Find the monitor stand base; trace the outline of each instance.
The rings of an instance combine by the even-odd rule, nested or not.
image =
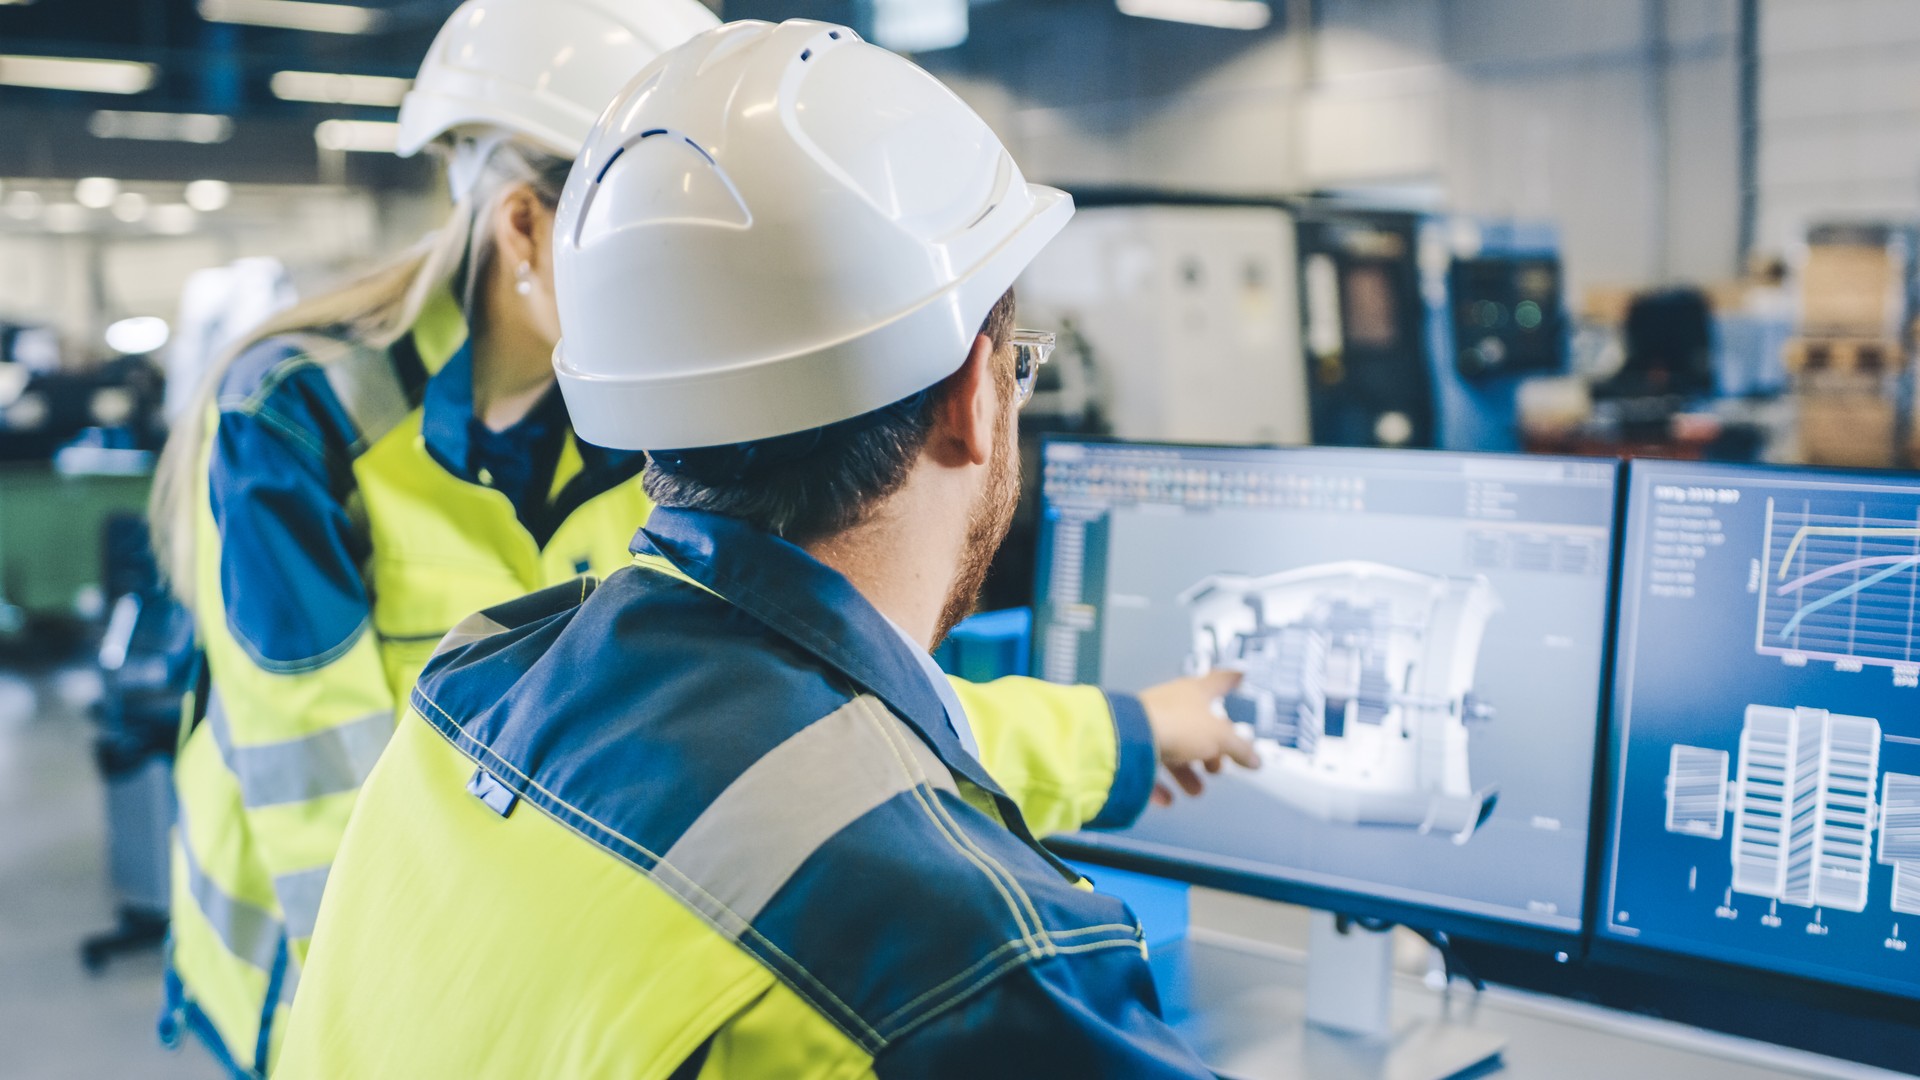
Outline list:
[[[1184,943],[1185,1012],[1170,1018],[1212,1069],[1235,1080],[1460,1080],[1498,1072],[1505,1038],[1470,1025],[1470,1016],[1453,1016],[1452,1001],[1435,998],[1439,1016],[1392,1022],[1391,935],[1335,930],[1333,916],[1316,914],[1307,966],[1251,945],[1201,931]]]

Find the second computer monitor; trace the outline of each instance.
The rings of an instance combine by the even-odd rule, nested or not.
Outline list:
[[[1057,441],[1044,447],[1044,516],[1037,583],[1036,660],[1045,678],[1133,691],[1185,674],[1230,668],[1243,676],[1224,708],[1256,743],[1265,764],[1258,772],[1229,768],[1203,797],[1152,810],[1125,832],[1077,834],[1075,851],[1209,883],[1442,926],[1574,934],[1581,928],[1608,611],[1616,464],[1600,461],[1392,451],[1226,448]]]
[[[1638,461],[1632,465],[1624,537],[1613,739],[1612,813],[1596,925],[1604,939],[1896,994],[1920,996],[1920,676],[1920,483],[1912,476]]]

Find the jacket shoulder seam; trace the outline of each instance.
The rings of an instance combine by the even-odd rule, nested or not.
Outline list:
[[[963,857],[976,865],[1007,901],[1024,937],[1043,948],[1048,942],[1049,932],[1031,899],[1015,875],[983,848],[972,841],[963,825],[954,818],[931,792],[916,788],[915,795],[927,817]],[[877,724],[879,730],[910,775],[917,775],[917,770],[896,740],[905,736],[885,724]],[[874,709],[883,708],[877,701],[869,700],[868,707]]]
[[[342,641],[332,647],[312,656],[282,661],[264,656],[253,643],[233,626],[230,615],[226,627],[228,634],[240,647],[255,667],[270,674],[281,675],[301,675],[321,670],[335,663],[345,656],[362,640],[370,626],[371,617],[364,617]]]
[[[1128,937],[1052,946],[1046,953],[1023,949],[964,986],[954,991],[894,1031],[890,1037],[890,1044],[900,1041],[1023,966],[1061,956],[1075,955],[1117,948],[1141,950],[1142,944],[1129,927]]]
[[[412,694],[435,711],[459,734],[450,740],[459,751],[483,767],[491,760],[539,795],[528,799],[558,822],[641,872],[645,877],[672,893],[679,893],[678,883],[729,915],[742,927],[737,936],[702,911],[699,904],[685,903],[686,907],[716,932],[727,938],[750,937],[755,945],[781,958],[795,975],[804,976],[807,987],[781,969],[769,966],[777,976],[858,1044],[872,1053],[885,1046],[887,1041],[818,979],[724,904],[658,854],[568,803],[467,733],[458,720],[432,700],[423,688],[417,685]],[[648,861],[634,860],[592,834],[596,831],[622,843]],[[814,993],[836,1005],[838,1014],[821,1006]],[[655,871],[663,867],[673,880],[664,882]],[[862,1031],[854,1031],[841,1018],[852,1020]],[[421,714],[434,727],[440,726]],[[592,825],[592,831],[580,826]]]
[[[515,778],[523,796],[566,828],[637,869],[656,884],[681,897],[696,916],[724,937],[740,940],[752,953],[766,953],[781,960],[767,967],[859,1045],[875,1054],[1025,962],[1109,947],[1141,948],[1141,933],[1134,924],[1108,923],[1064,929],[1048,929],[1016,876],[987,851],[967,839],[964,825],[946,812],[924,771],[897,741],[905,736],[873,713],[884,707],[867,695],[854,696],[914,785],[906,790],[917,805],[918,813],[953,851],[987,881],[1001,897],[1020,932],[881,1019],[869,1021],[751,925],[662,856],[568,802],[471,735],[460,722],[436,702],[423,684],[413,690],[423,720],[440,730],[461,753],[483,767],[495,768]],[[708,912],[719,912],[732,926]],[[442,721],[426,714],[430,708]]]

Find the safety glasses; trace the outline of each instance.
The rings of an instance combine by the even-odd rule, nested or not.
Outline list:
[[[1032,398],[1037,384],[1040,368],[1048,359],[1056,344],[1056,336],[1053,332],[1022,329],[1015,329],[1011,343],[1015,352],[1016,396],[1016,407],[1024,407]]]

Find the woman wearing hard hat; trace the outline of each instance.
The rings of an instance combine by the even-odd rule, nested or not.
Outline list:
[[[651,509],[639,483],[645,456],[582,443],[555,388],[551,356],[558,334],[549,232],[565,175],[602,108],[651,58],[719,21],[696,0],[467,0],[442,28],[400,113],[399,152],[443,154],[456,205],[444,226],[402,256],[271,321],[203,384],[201,401],[172,437],[155,491],[155,533],[175,586],[194,608],[208,676],[175,771],[179,803],[167,1007],[160,1030],[169,1043],[191,1028],[235,1075],[262,1075],[273,1060],[332,861],[359,790],[387,742],[413,681],[441,638],[470,612],[582,574],[605,575],[630,562],[629,541]],[[1040,831],[1131,821],[1153,788],[1151,745],[1193,744],[1184,730],[1210,724],[1209,687],[1187,680],[1133,697],[1006,679],[986,687],[959,687],[982,757]],[[1197,790],[1190,764],[1176,776]]]

